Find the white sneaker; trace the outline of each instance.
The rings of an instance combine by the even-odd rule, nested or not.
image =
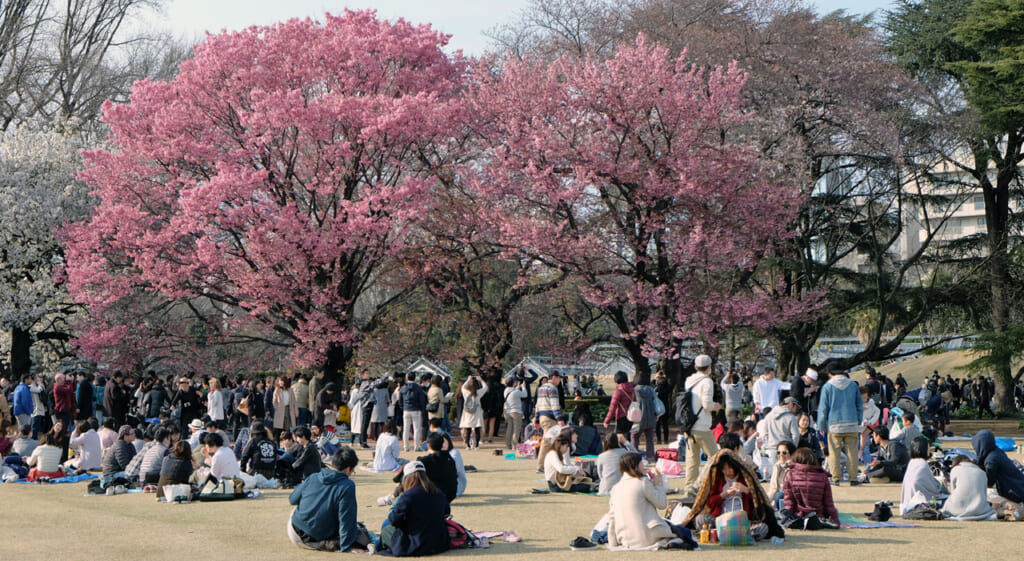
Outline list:
[[[392,495],[381,496],[377,501],[378,505],[383,506],[387,506],[391,505],[394,499]]]

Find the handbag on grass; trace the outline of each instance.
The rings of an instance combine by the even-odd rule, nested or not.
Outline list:
[[[724,546],[742,546],[753,545],[754,541],[750,533],[750,524],[745,510],[737,510],[723,514],[716,518],[716,527],[719,543]]]

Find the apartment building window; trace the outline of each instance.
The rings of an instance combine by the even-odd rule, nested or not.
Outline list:
[[[944,226],[943,230],[945,235],[952,236],[957,236],[962,234],[962,223],[961,219],[949,219]]]
[[[976,226],[979,228],[986,228],[987,226],[985,217],[978,217],[976,220]]]
[[[974,195],[973,200],[974,210],[984,210],[985,206],[984,195]]]

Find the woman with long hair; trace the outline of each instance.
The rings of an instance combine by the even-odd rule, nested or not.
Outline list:
[[[549,490],[553,492],[566,492],[589,493],[594,491],[591,479],[583,474],[579,466],[572,464],[570,454],[574,433],[570,430],[562,430],[554,440],[552,448],[544,458],[544,468],[545,478],[548,483]]]
[[[437,488],[426,474],[424,465],[417,460],[406,464],[403,469],[402,492],[396,499],[387,519],[394,530],[387,545],[390,552],[395,557],[432,555],[449,550],[449,539],[445,521],[450,511],[446,496]]]
[[[667,507],[667,488],[663,475],[656,470],[649,472],[645,469],[643,457],[638,453],[627,453],[620,458],[619,467],[622,477],[612,490],[609,502],[609,520],[608,539],[610,548],[633,549],[662,549],[684,544],[688,550],[698,547],[687,528],[673,525],[658,514]]]
[[[297,406],[295,397],[290,387],[288,379],[283,376],[279,376],[276,380],[273,392],[272,402],[274,411],[273,420],[273,430],[275,441],[279,438],[281,432],[290,430],[296,426],[297,418]]]
[[[211,420],[215,422],[218,428],[224,430],[227,426],[225,412],[224,392],[220,380],[215,377],[211,377],[209,381],[209,391],[206,397],[207,414]]]
[[[382,423],[381,433],[376,436],[376,447],[373,458],[372,467],[374,471],[380,472],[395,471],[401,465],[400,458],[400,451],[399,442],[396,425],[394,419],[389,419]]]
[[[463,398],[463,411],[459,422],[463,437],[468,449],[478,448],[481,436],[481,430],[484,425],[483,405],[481,399],[488,391],[488,387],[479,376],[470,376],[462,386],[461,391]]]

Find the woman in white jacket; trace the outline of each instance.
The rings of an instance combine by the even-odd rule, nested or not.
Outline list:
[[[207,396],[207,414],[212,421],[216,422],[218,428],[223,429],[227,428],[224,401],[224,394],[219,379],[212,377],[209,382],[209,386],[210,390]]]
[[[680,526],[675,526],[660,516],[659,512],[667,507],[666,485],[663,476],[656,469],[649,474],[645,470],[642,456],[638,453],[626,453],[620,460],[621,481],[612,488],[609,503],[609,515],[608,543],[610,549],[646,550],[679,547],[695,547],[689,530]]]
[[[360,386],[357,382],[353,386],[349,394],[348,405],[350,412],[350,421],[351,443],[354,444],[359,437],[362,425],[363,410],[362,401],[364,396],[360,390]],[[366,444],[366,437],[361,440],[364,448],[369,448]]]
[[[377,437],[375,450],[372,465],[372,469],[377,472],[395,471],[404,463],[400,458],[400,452],[396,426],[393,419],[386,421],[383,425],[382,431]]]

